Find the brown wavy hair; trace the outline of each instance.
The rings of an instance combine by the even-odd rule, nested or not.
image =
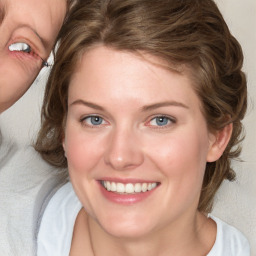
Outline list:
[[[63,27],[59,35],[59,47],[56,53],[56,59],[47,83],[42,110],[42,124],[35,147],[45,160],[56,167],[67,167],[67,162],[62,145],[67,107],[68,89],[69,83],[77,63],[85,51],[98,44],[117,50],[137,53],[142,52],[152,54],[167,62],[170,68],[186,65],[191,72],[196,91],[202,103],[202,111],[205,117],[210,131],[218,131],[230,123],[234,124],[231,138],[222,156],[215,162],[207,163],[198,209],[203,212],[210,212],[215,194],[224,179],[233,180],[236,176],[231,167],[231,160],[238,157],[240,153],[243,127],[241,121],[245,114],[247,106],[247,91],[245,75],[242,71],[243,55],[240,45],[230,32],[216,4],[211,0],[83,0],[71,12],[68,20]]]

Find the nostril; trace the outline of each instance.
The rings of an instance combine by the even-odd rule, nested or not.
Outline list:
[[[108,146],[105,151],[104,160],[106,164],[111,166],[114,170],[123,170],[135,168],[143,163],[144,159],[142,149],[140,146],[139,140],[135,137],[136,135],[126,127],[122,129],[120,128],[115,130],[109,138],[109,142]]]
[[[105,162],[106,164],[111,166],[113,169],[118,170],[127,170],[135,168],[139,166],[143,161],[143,157],[138,154],[137,155],[133,154],[127,154],[123,156],[117,155],[109,155],[106,157],[105,158]]]

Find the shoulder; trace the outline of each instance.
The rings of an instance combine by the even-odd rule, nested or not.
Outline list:
[[[220,219],[211,215],[208,216],[213,219],[216,223],[217,227],[217,233],[215,243],[212,249],[208,255],[206,256],[217,256],[222,255],[237,256],[250,256],[250,248],[248,240],[246,238],[239,230],[232,226],[226,223]]]
[[[53,196],[49,202],[43,214],[38,234],[37,243],[37,255],[40,256],[54,255],[56,256],[61,255],[59,256],[69,255],[70,248],[71,244],[73,231],[76,219],[78,214],[82,207],[82,206],[73,189],[71,183],[68,183],[62,186]]]

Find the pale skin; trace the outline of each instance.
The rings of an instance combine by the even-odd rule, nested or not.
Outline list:
[[[7,109],[17,101],[27,90],[31,85],[43,66],[43,62],[47,59],[54,44],[58,32],[63,22],[66,11],[66,0],[25,0],[21,1],[13,0],[0,0],[0,87],[0,113]]]
[[[210,133],[201,110],[201,103],[195,92],[186,68],[179,74],[168,70],[156,64],[164,65],[162,61],[153,56],[142,54],[143,58],[132,53],[118,51],[97,45],[84,55],[71,80],[68,93],[68,108],[63,145],[67,158],[71,181],[76,193],[84,207],[78,215],[74,230],[70,255],[80,255],[131,256],[140,255],[144,256],[191,255],[205,255],[212,249],[216,236],[216,223],[197,210],[206,162],[216,161],[222,154],[230,138],[232,125],[228,125],[221,131]],[[129,204],[111,201],[111,192],[102,193],[104,189],[100,181],[117,181],[125,183],[132,182],[154,182],[158,184],[147,197],[139,201],[133,201]]]

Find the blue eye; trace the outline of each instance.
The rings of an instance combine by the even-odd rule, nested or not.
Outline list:
[[[150,125],[153,126],[166,126],[170,124],[175,122],[174,120],[168,117],[164,116],[157,116],[150,120]]]
[[[105,124],[105,123],[104,119],[98,116],[89,116],[87,117],[82,119],[81,121],[85,122],[87,125],[94,126],[98,126],[104,124]]]

